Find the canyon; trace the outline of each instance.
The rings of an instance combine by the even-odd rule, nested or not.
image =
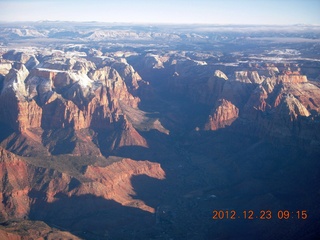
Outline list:
[[[0,222],[0,237],[4,239],[222,239],[245,239],[259,235],[264,239],[276,238],[289,239],[311,239],[319,234],[317,219],[320,213],[319,202],[320,110],[320,30],[313,26],[298,32],[292,32],[297,26],[283,32],[244,26],[244,33],[227,26],[212,26],[210,31],[194,26],[153,26],[128,26],[122,27],[85,24],[79,31],[71,23],[43,22],[23,26],[1,23],[0,70],[0,184],[1,189]],[[240,214],[245,210],[272,210],[274,214],[271,221],[240,219],[213,220],[212,210],[235,210]],[[294,218],[281,222],[276,215],[278,210],[307,211],[309,217],[304,220]],[[289,39],[281,44],[276,40],[284,35]],[[275,40],[263,39],[266,35]],[[296,43],[296,33],[301,41]]]

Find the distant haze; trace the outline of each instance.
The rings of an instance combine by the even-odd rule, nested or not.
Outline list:
[[[127,23],[185,23],[189,24],[194,23],[217,24],[265,24],[269,25],[308,24],[320,24],[320,0],[159,0],[155,1],[151,0],[116,0],[112,1],[104,0],[76,0],[0,0],[0,21],[37,21],[41,20],[80,21],[93,21]]]

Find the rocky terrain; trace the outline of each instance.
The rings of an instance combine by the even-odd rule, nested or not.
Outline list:
[[[57,229],[50,227],[44,223],[39,221],[32,221],[24,220],[20,222],[15,221],[4,225],[0,227],[0,235],[1,239],[19,240],[30,239],[73,239],[78,240],[80,238],[65,231],[61,231]]]
[[[191,26],[97,26],[87,23],[81,27],[61,22],[43,22],[22,27],[15,24],[2,24],[0,38],[0,179],[1,183],[0,236],[4,239],[193,239],[246,239],[253,237],[291,239],[311,239],[319,234],[318,222],[320,194],[319,190],[320,120],[320,45],[318,28],[295,26],[289,29],[281,28],[282,34],[272,29],[243,26],[239,28],[211,26],[206,28]],[[236,210],[239,214],[246,210],[271,210],[275,213],[270,221],[238,219],[212,220],[212,212],[214,210]],[[307,211],[309,217],[303,220],[296,217],[281,222],[276,215],[278,210]]]

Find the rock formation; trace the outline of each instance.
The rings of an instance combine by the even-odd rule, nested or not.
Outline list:
[[[239,113],[239,109],[234,105],[230,102],[224,99],[220,99],[222,100],[218,101],[218,105],[214,111],[209,117],[208,121],[205,126],[204,130],[215,130],[229,126],[238,118]]]
[[[142,201],[133,199],[134,190],[130,181],[133,176],[144,175],[161,180],[165,178],[165,174],[160,165],[160,164],[147,161],[136,161],[129,159],[122,159],[107,166],[98,166],[88,165],[83,173],[78,172],[77,177],[71,176],[76,173],[61,172],[58,170],[51,169],[38,166],[34,163],[29,163],[25,160],[1,148],[0,151],[0,174],[2,193],[0,197],[1,201],[0,216],[2,222],[12,218],[22,219],[28,215],[33,204],[46,203],[52,203],[59,200],[58,196],[62,194],[71,197],[91,194],[92,196],[101,197],[105,199],[113,200],[123,205],[131,205],[146,211],[152,212],[156,211],[152,207],[145,205]],[[45,194],[45,198],[39,198],[38,193]]]
[[[37,239],[68,239],[81,240],[77,236],[65,231],[61,231],[57,229],[50,227],[46,224],[44,222],[23,220],[21,221],[7,222],[5,227],[0,227],[0,238],[4,240],[14,240]]]
[[[132,126],[125,120],[120,104],[136,108],[140,100],[129,92],[128,88],[134,91],[138,89],[141,78],[128,63],[114,62],[113,67],[107,66],[97,69],[94,63],[77,56],[70,57],[62,52],[42,56],[43,61],[29,71],[24,64],[28,59],[17,57],[15,52],[9,52],[2,57],[12,61],[12,69],[7,63],[3,68],[3,73],[6,73],[0,97],[0,115],[2,122],[10,126],[14,131],[18,132],[28,138],[32,128],[39,132],[44,132],[42,140],[38,138],[37,143],[48,147],[51,153],[57,144],[58,146],[59,138],[49,138],[47,133],[61,129],[74,129],[71,131],[79,131],[83,129],[93,129],[97,131],[104,131],[114,129],[116,125],[125,125],[123,135],[114,132],[115,140],[109,139],[113,146],[124,146],[128,144],[137,144],[141,146],[147,146],[146,142]],[[93,147],[85,147],[89,153],[97,153],[97,147],[94,147],[94,136],[88,136],[89,141],[85,145]],[[76,138],[75,145],[84,146],[79,141],[87,138]],[[74,154],[80,154],[84,151],[75,150]],[[48,144],[48,139],[52,140]],[[24,145],[25,149],[29,147]],[[115,68],[119,70],[121,74]]]
[[[203,126],[203,129],[212,131],[230,126],[232,130],[241,131],[257,136],[271,137],[280,141],[288,141],[288,139],[297,138],[303,141],[320,144],[315,135],[309,131],[311,124],[317,129],[320,102],[319,99],[319,86],[313,82],[308,81],[307,77],[301,73],[301,70],[297,64],[272,63],[246,65],[244,70],[239,66],[219,69],[205,65],[197,64],[186,55],[173,53],[169,54],[163,54],[171,61],[172,65],[166,64],[162,65],[163,71],[168,70],[167,80],[164,88],[173,94],[192,100],[196,104],[203,104],[211,109],[206,122]],[[144,64],[142,68],[154,69],[154,66]],[[148,54],[143,61],[149,61],[150,57]],[[161,55],[157,55],[157,59],[161,59]],[[221,69],[226,69],[226,73]],[[156,73],[159,71],[152,70]]]

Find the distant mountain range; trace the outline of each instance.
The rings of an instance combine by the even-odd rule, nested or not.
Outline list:
[[[243,36],[244,37],[265,37],[266,35],[270,37],[294,37],[314,39],[319,39],[320,33],[320,26],[305,25],[283,26],[278,26],[230,25],[141,25],[109,24],[94,22],[81,23],[75,22],[44,21],[42,22],[28,22],[21,26],[21,23],[0,23],[1,35],[5,40],[13,40],[21,38],[42,38],[65,39],[81,41],[125,40],[148,41],[152,40],[181,41],[191,40],[195,41],[204,40],[216,40],[220,38],[222,34],[227,34],[230,38],[230,34],[235,37]]]

